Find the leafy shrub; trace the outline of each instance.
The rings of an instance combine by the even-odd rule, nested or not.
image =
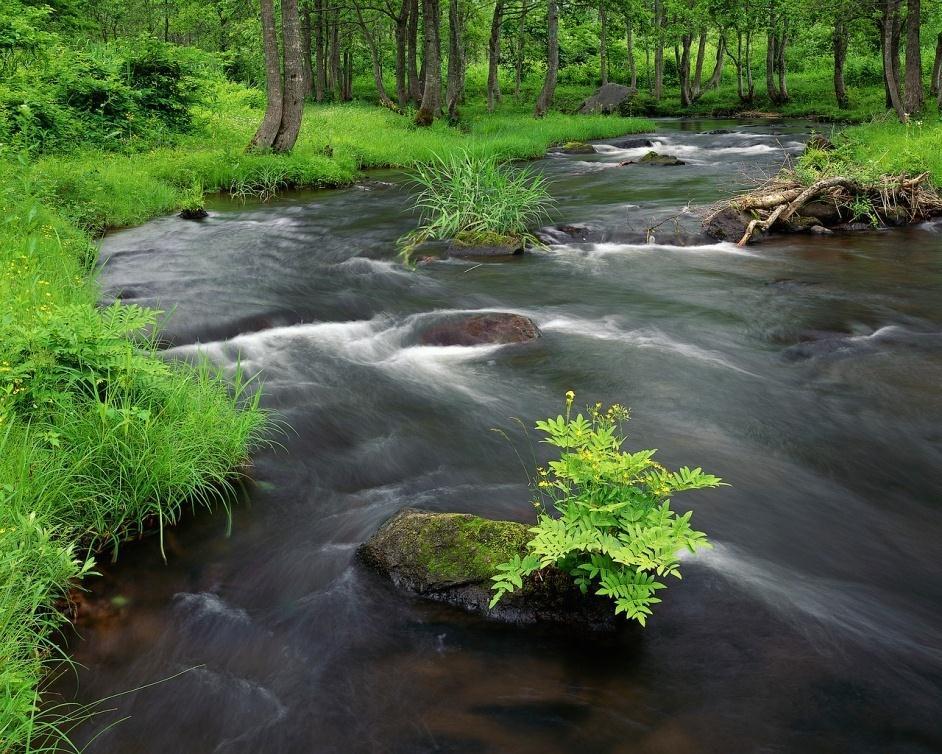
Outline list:
[[[549,462],[549,469],[538,469],[539,514],[526,554],[498,567],[491,607],[506,593],[523,586],[523,579],[542,568],[556,567],[570,574],[583,593],[593,590],[595,594],[612,598],[616,612],[644,625],[653,605],[661,601],[655,594],[666,586],[657,579],[666,576],[680,577],[679,550],[693,551],[710,546],[703,533],[690,528],[691,511],[680,516],[669,507],[672,493],[721,485],[720,478],[686,466],[673,473],[653,460],[655,450],[624,452],[621,425],[628,417],[627,410],[616,404],[604,411],[600,403],[589,409],[588,416],[571,416],[574,393],[568,392],[565,414],[536,423],[536,428],[547,437],[542,441],[560,449],[560,459]],[[552,515],[545,505],[547,499],[557,515]]]
[[[518,169],[500,163],[496,155],[476,156],[463,150],[418,164],[412,178],[419,191],[414,205],[420,213],[420,227],[401,238],[402,256],[407,260],[418,245],[431,240],[446,240],[461,236],[466,244],[472,244],[475,237],[492,239],[497,235],[514,241],[530,238],[530,228],[548,216],[553,203],[548,191],[546,179],[528,168]]]

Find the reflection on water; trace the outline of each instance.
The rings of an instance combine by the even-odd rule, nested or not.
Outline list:
[[[560,203],[560,224],[580,223],[584,243],[558,230],[548,251],[508,262],[434,262],[409,273],[394,263],[393,241],[411,226],[406,194],[394,184],[297,195],[263,207],[223,203],[201,224],[168,218],[110,236],[102,246],[103,281],[110,294],[168,311],[165,336],[172,357],[188,358],[200,350],[231,370],[238,360],[265,381],[266,403],[285,424],[277,446],[259,453],[247,502],[235,509],[231,538],[220,515],[189,521],[170,534],[166,566],[154,541],[122,549],[122,561],[93,586],[92,601],[121,604],[80,627],[78,699],[88,701],[187,671],[174,679],[115,699],[114,710],[82,728],[83,742],[114,719],[130,717],[93,741],[91,752],[623,752],[784,751],[925,752],[942,750],[942,571],[938,564],[942,430],[942,252],[938,227],[849,236],[795,236],[744,249],[699,239],[695,212],[797,152],[808,128],[799,123],[771,131],[745,122],[726,135],[701,133],[729,123],[664,122],[654,138],[657,150],[684,158],[683,168],[616,167],[644,151],[602,146],[595,156],[551,155],[540,162]],[[553,629],[515,629],[398,595],[353,564],[354,547],[402,505],[528,520],[532,512],[517,455],[491,430],[554,412],[569,388],[587,401],[620,401],[633,407],[631,446],[657,447],[668,464],[700,464],[734,485],[687,499],[718,547],[691,561],[646,631],[588,640]],[[523,346],[467,348],[420,346],[418,330],[451,312],[516,311],[537,320],[544,337]],[[77,681],[69,676],[57,689],[71,698]],[[659,222],[656,244],[638,242]]]

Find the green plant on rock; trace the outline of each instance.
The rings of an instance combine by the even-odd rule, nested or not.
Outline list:
[[[466,151],[457,151],[445,157],[438,156],[417,165],[411,177],[418,190],[414,208],[420,213],[420,226],[400,239],[401,256],[408,262],[416,248],[427,241],[459,239],[463,245],[495,245],[495,239],[502,245],[510,245],[532,239],[531,229],[537,224],[547,218],[553,205],[546,179],[527,168],[519,169],[501,163],[496,155],[478,156]]]
[[[615,612],[644,625],[658,599],[657,592],[666,587],[659,579],[670,576],[681,578],[679,552],[709,547],[705,534],[690,527],[691,512],[680,515],[669,507],[675,492],[721,486],[720,478],[686,466],[673,472],[653,460],[655,450],[624,451],[623,423],[628,419],[628,410],[616,404],[604,411],[600,403],[588,409],[588,416],[572,414],[573,392],[567,393],[566,414],[535,423],[537,429],[547,437],[541,441],[560,449],[559,459],[538,470],[539,515],[525,554],[497,567],[491,608],[507,593],[523,587],[524,579],[540,569],[554,566],[570,574],[582,592],[610,597],[615,602]]]

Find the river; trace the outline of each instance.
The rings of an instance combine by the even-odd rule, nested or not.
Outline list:
[[[191,359],[198,350],[231,372],[237,363],[264,382],[264,404],[280,422],[274,445],[256,453],[248,498],[233,510],[231,537],[223,515],[192,517],[170,534],[166,565],[153,539],[122,548],[120,563],[89,584],[95,597],[116,606],[110,619],[82,626],[69,651],[84,668],[58,681],[67,698],[87,702],[128,690],[76,733],[92,753],[512,752],[516,754],[692,752],[937,752],[942,750],[942,390],[942,225],[861,234],[780,237],[742,250],[729,243],[670,245],[675,228],[695,230],[694,208],[716,201],[799,152],[810,128],[804,123],[662,121],[654,148],[687,161],[683,167],[616,167],[647,150],[620,150],[603,141],[596,155],[550,155],[532,165],[548,177],[559,206],[553,222],[587,225],[589,242],[567,241],[511,261],[443,261],[405,270],[395,262],[394,240],[414,225],[400,175],[382,172],[349,189],[293,194],[261,206],[219,200],[203,223],[168,217],[107,236],[100,250],[106,295],[165,310],[168,354]],[[689,560],[645,631],[599,637],[495,625],[453,609],[404,597],[359,568],[354,548],[403,505],[531,521],[526,474],[503,428],[526,459],[532,448],[518,426],[557,412],[570,388],[580,403],[617,401],[632,407],[628,448],[655,447],[668,465],[700,465],[732,486],[676,498],[716,547]],[[440,347],[418,345],[417,330],[451,311],[517,311],[535,319],[544,337],[516,346]],[[662,221],[653,244],[637,243],[637,233]]]

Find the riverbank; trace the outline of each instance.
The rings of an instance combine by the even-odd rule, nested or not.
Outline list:
[[[408,118],[362,104],[308,107],[297,149],[290,155],[246,155],[243,149],[261,117],[262,94],[232,85],[219,85],[215,97],[194,110],[199,128],[170,147],[131,153],[93,151],[0,161],[0,205],[6,220],[0,227],[0,687],[0,750],[17,751],[67,734],[69,709],[38,713],[45,662],[58,656],[54,637],[67,619],[56,607],[76,582],[95,568],[89,552],[116,552],[121,541],[176,523],[184,505],[226,505],[232,473],[243,465],[265,426],[256,391],[240,379],[228,386],[209,368],[170,364],[158,358],[154,341],[141,334],[154,323],[155,314],[132,307],[98,309],[93,236],[110,228],[137,224],[162,214],[200,206],[205,192],[229,192],[234,200],[265,197],[289,188],[336,186],[354,182],[367,167],[407,167],[431,156],[461,150],[510,158],[538,157],[555,141],[602,138],[653,129],[653,124],[639,119],[589,118],[552,114],[540,122],[520,113],[490,117],[471,116],[456,129],[440,123],[417,131]]]

